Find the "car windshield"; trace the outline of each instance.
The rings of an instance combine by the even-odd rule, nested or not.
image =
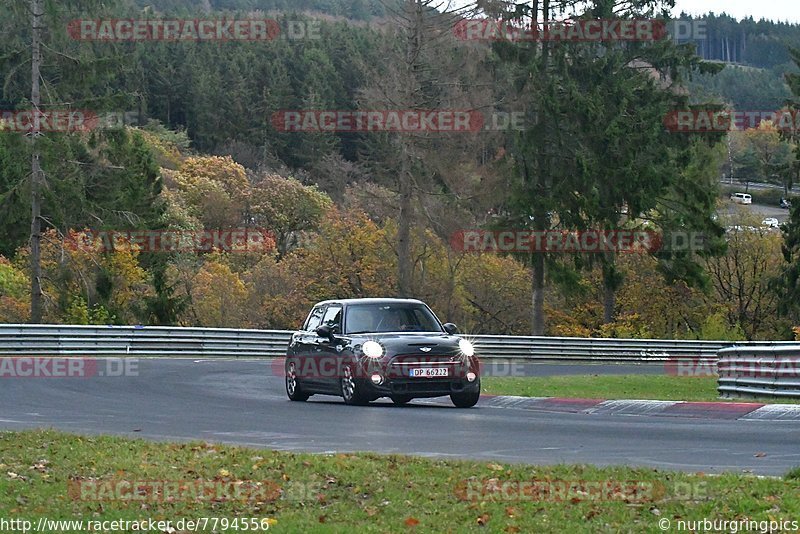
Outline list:
[[[384,303],[362,304],[348,306],[346,314],[345,324],[348,334],[398,332],[442,332],[442,327],[431,311],[423,305],[402,303],[400,304]]]

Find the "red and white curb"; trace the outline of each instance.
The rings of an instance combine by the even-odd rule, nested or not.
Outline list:
[[[532,411],[597,415],[669,417],[705,419],[771,421],[800,421],[800,405],[735,402],[699,402],[640,400],[617,400],[507,396],[482,396],[478,406],[491,408],[519,409]],[[418,399],[414,401],[432,404],[449,404],[449,399]]]

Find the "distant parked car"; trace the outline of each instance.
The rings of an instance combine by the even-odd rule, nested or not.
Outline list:
[[[772,217],[768,217],[763,220],[761,224],[766,227],[771,228],[779,228],[780,224],[777,218]]]
[[[787,199],[782,197],[780,200],[780,207],[784,209],[790,209],[792,205],[791,201]]]
[[[752,199],[751,195],[744,193],[734,193],[730,195],[730,200],[736,203],[743,204],[752,204]]]

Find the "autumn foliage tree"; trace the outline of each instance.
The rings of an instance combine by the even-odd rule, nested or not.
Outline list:
[[[305,186],[296,179],[272,174],[266,174],[257,178],[250,195],[250,208],[253,220],[257,226],[268,229],[274,234],[279,256],[284,256],[292,244],[292,240],[296,241],[300,233],[315,230],[321,219],[333,204],[330,198],[313,186]]]
[[[206,157],[193,157],[185,160],[174,177],[176,188],[184,198],[191,214],[199,219],[206,229],[226,229],[241,226],[245,216],[249,191],[249,184],[245,168],[230,157],[208,156]]]
[[[122,238],[117,242],[120,247],[110,251],[106,245],[85,231],[71,231],[65,236],[59,236],[55,230],[49,230],[43,234],[42,247],[42,259],[44,306],[45,318],[48,322],[76,324],[137,324],[141,313],[141,298],[150,295],[152,291],[147,272],[139,265],[138,258],[139,252]],[[30,250],[23,246],[16,255],[15,262],[25,262]]]
[[[788,333],[788,324],[784,329],[778,322],[778,310],[779,296],[772,288],[773,281],[779,276],[782,265],[780,233],[760,227],[758,219],[752,216],[740,215],[733,220],[737,223],[730,226],[727,237],[728,251],[724,256],[707,258],[706,265],[713,288],[715,300],[724,311],[730,325],[740,327],[748,339],[758,339],[768,336],[776,336],[783,330]]]

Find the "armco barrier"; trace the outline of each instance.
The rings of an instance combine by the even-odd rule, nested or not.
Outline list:
[[[769,346],[737,345],[719,350],[718,373],[718,391],[722,397],[757,397],[800,398],[800,343],[775,343]]]
[[[257,358],[282,356],[291,337],[290,331],[160,327],[63,326],[59,325],[0,325],[0,357],[17,355],[66,356],[213,357]],[[603,339],[587,338],[503,336],[467,336],[473,341],[480,356],[487,359],[550,360],[554,361],[651,362],[665,361],[671,358],[686,358],[716,361],[717,351],[729,343],[712,341]]]
[[[25,325],[0,325],[0,356],[29,355],[52,356],[97,356],[178,357],[235,357],[250,358],[283,356],[292,333],[282,331],[162,327],[124,327]]]
[[[564,361],[610,363],[683,361],[717,363],[719,374],[719,391],[722,396],[800,397],[800,343],[784,342],[731,342],[676,340],[617,339],[478,335],[465,337],[473,341],[482,359],[501,359],[535,361]],[[162,327],[63,326],[53,325],[7,325],[0,325],[0,357],[27,356],[162,357],[229,358],[269,358],[283,356],[291,336],[290,331]]]
[[[729,343],[709,341],[629,339],[590,338],[506,336],[467,336],[475,343],[477,351],[482,358],[501,358],[535,360],[620,362],[659,362],[674,358],[681,358],[716,361],[717,351]]]

